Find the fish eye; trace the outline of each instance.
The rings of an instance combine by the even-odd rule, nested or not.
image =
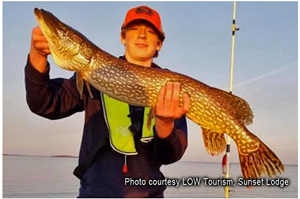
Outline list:
[[[63,33],[65,36],[68,34],[68,30],[64,30]]]
[[[59,26],[57,30],[58,32],[58,33],[60,36],[64,36],[68,35],[68,30],[66,29],[64,29],[60,27]]]

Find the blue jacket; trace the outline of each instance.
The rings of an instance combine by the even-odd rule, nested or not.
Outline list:
[[[154,140],[146,144],[140,142],[139,136],[135,136],[135,142],[138,155],[131,156],[127,156],[128,173],[124,174],[122,170],[124,163],[124,155],[117,153],[108,145],[105,149],[106,151],[101,158],[96,158],[96,160],[88,169],[84,175],[80,183],[79,197],[162,197],[166,186],[137,186],[125,185],[125,178],[139,179],[139,178],[147,180],[152,179],[164,179],[164,176],[160,170],[161,165],[171,164],[179,160],[183,155],[187,147],[187,129],[186,118],[183,117],[175,121],[175,127],[170,135],[164,139],[160,139],[154,130]],[[76,77],[75,73],[70,79],[57,78],[51,80],[49,76],[50,65],[48,63],[47,70],[43,73],[38,72],[31,64],[28,58],[25,68],[26,97],[29,108],[33,113],[52,120],[64,118],[69,116],[77,112],[85,111],[85,121],[79,157],[79,163],[86,158],[99,139],[103,139],[108,136],[108,131],[105,122],[101,105],[100,92],[91,86],[91,90],[94,98],[90,98],[86,86],[84,89],[83,98],[81,101],[76,85]],[[153,63],[151,67],[159,67]],[[138,116],[144,114],[134,113]]]

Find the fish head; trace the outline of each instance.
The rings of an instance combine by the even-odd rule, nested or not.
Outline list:
[[[62,22],[50,12],[40,9],[35,8],[34,11],[35,16],[40,28],[47,40],[49,44],[50,51],[54,61],[57,65],[64,69],[73,71],[82,72],[87,66],[91,61],[93,53],[93,45],[86,37],[76,30]]]

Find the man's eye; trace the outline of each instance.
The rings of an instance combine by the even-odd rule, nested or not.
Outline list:
[[[148,30],[149,33],[154,34],[154,31],[152,30]]]

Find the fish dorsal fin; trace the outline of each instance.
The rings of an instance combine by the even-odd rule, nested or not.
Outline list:
[[[224,135],[224,133],[221,133],[213,132],[202,127],[201,126],[202,131],[203,139],[205,147],[207,151],[210,155],[218,155],[223,152],[224,152],[226,147],[226,143]]]
[[[253,113],[248,103],[243,99],[230,93],[224,91],[216,88],[214,88],[219,94],[220,97],[218,99],[220,103],[224,103],[222,100],[224,97],[227,102],[226,104],[229,106],[228,108],[232,110],[237,119],[245,125],[249,125],[253,123],[253,117],[254,119]]]

